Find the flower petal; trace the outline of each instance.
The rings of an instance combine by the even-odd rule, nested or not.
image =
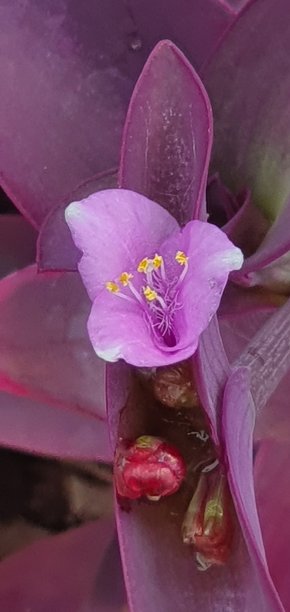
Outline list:
[[[88,181],[80,186],[66,201],[66,202],[49,213],[42,225],[39,235],[37,247],[37,262],[39,270],[77,270],[77,265],[82,255],[73,242],[71,234],[65,220],[65,209],[69,203],[74,199],[81,199],[86,198],[94,192],[117,186],[117,170],[114,170],[97,176],[92,180]]]
[[[165,267],[174,261],[175,254],[181,249],[188,257],[188,270],[181,285],[179,296],[182,308],[176,312],[176,327],[183,322],[183,330],[182,345],[194,344],[193,337],[197,338],[206,327],[219,306],[221,296],[231,270],[239,269],[243,261],[243,256],[240,250],[232,244],[224,233],[214,225],[198,221],[191,221],[180,231],[175,232],[160,246],[160,252],[164,257]]]
[[[37,274],[36,266],[32,266],[2,280],[0,284],[0,388],[21,395],[28,395],[39,400],[97,415],[104,419],[104,365],[95,355],[91,347],[86,329],[86,322],[89,312],[90,304],[77,273],[50,273]]]
[[[240,250],[233,246],[223,232],[214,226],[198,221],[191,221],[186,227],[171,234],[164,243],[159,246],[158,252],[163,256],[166,276],[173,279],[180,274],[180,266],[175,260],[176,253],[182,248],[188,257],[188,269],[184,279],[181,283],[178,298],[181,308],[174,313],[173,328],[177,343],[168,347],[161,336],[159,343],[154,336],[152,324],[144,317],[144,310],[138,301],[130,302],[104,289],[96,297],[90,316],[88,330],[94,348],[98,356],[109,361],[115,361],[121,358],[134,365],[150,367],[175,363],[190,356],[195,352],[200,334],[206,327],[218,307],[221,295],[230,270],[241,266],[243,258]],[[128,258],[128,269],[133,271],[133,266],[130,262],[130,253],[133,249],[128,246],[124,256]],[[129,233],[125,235],[126,245],[130,244],[131,237]],[[120,262],[120,255],[117,250],[118,258],[116,263],[121,273]],[[133,238],[140,229],[140,219]]]
[[[175,350],[175,346],[171,349],[158,344],[155,340],[149,325],[144,316],[144,310],[137,304],[131,304],[104,290],[98,296],[93,304],[88,324],[88,331],[94,349],[97,355],[104,360],[114,362],[121,358],[129,363],[141,367],[155,367],[175,363],[192,355],[196,348],[198,339],[196,333],[191,333],[191,344],[182,345]]]
[[[177,223],[171,215],[156,203],[134,192],[122,189],[101,191],[80,202],[73,202],[66,210],[66,220],[70,228],[75,244],[83,253],[79,268],[83,281],[92,300],[94,299],[99,290],[104,288],[106,282],[114,280],[124,271],[131,271],[137,268],[138,263],[146,256],[152,256],[163,240],[177,228]]]
[[[114,528],[113,522],[109,519],[98,521],[56,536],[51,536],[33,544],[22,551],[12,555],[1,563],[0,576],[0,607],[8,612],[22,612],[27,609],[36,612],[51,612],[52,610],[66,612],[120,612],[125,598],[118,551],[113,540]]]
[[[193,217],[206,219],[205,200],[205,192],[208,166],[212,140],[212,121],[211,108],[207,95],[199,78],[181,52],[170,41],[163,41],[156,46],[146,63],[133,92],[124,129],[120,170],[120,186],[139,192],[162,205],[183,225]]]
[[[8,393],[0,392],[0,446],[31,453],[64,459],[72,459],[109,462],[113,459],[108,439],[107,423],[93,416],[94,415],[83,414],[76,410],[63,410],[55,406],[51,406],[39,401],[34,401],[26,397],[19,397]]]

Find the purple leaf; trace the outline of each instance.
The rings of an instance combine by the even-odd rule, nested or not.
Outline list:
[[[180,530],[185,508],[184,499],[178,494],[155,504],[132,504],[131,510],[127,513],[117,504],[117,521],[122,558],[129,602],[132,612],[143,612],[152,609],[162,612],[185,611],[193,609],[215,612],[229,608],[239,612],[254,612],[258,609],[268,609],[263,607],[265,600],[257,570],[251,563],[242,538],[237,534],[234,549],[227,565],[220,567],[216,567],[214,571],[199,573],[195,566],[193,552],[182,544]],[[146,400],[135,394],[129,367],[125,364],[107,365],[108,420],[111,434],[112,446],[116,445],[119,436],[133,438],[142,431],[142,421],[146,420]],[[155,579],[158,567],[158,580]]]
[[[163,41],[157,45],[148,60],[135,87],[131,100],[124,130],[120,170],[120,186],[143,194],[162,205],[183,225],[192,218],[206,219],[205,202],[205,191],[209,158],[212,140],[212,121],[210,104],[205,91],[197,75],[181,52],[170,41]]]
[[[211,428],[211,435],[215,444],[219,445],[220,424],[222,405],[222,396],[225,384],[230,372],[229,365],[224,349],[220,334],[217,318],[214,316],[207,328],[201,336],[195,358],[193,363],[198,391],[204,409],[207,415]]]
[[[235,214],[239,209],[239,204],[238,200],[224,185],[220,179],[219,174],[217,173],[209,177],[207,182],[206,201],[207,210],[209,221],[212,222],[220,227],[224,226]]]
[[[255,405],[257,411],[262,410],[270,397],[284,376],[288,372],[290,365],[290,353],[289,349],[290,341],[290,299],[265,321],[265,323],[258,331],[251,340],[239,358],[239,364],[248,367],[251,374],[251,389]]]
[[[33,262],[35,258],[36,242],[37,235],[34,229],[20,215],[0,215],[0,278],[20,268]]]
[[[239,13],[251,0],[220,0],[220,5],[224,5],[229,10],[235,13]]]
[[[0,17],[3,33],[1,40],[1,97],[0,104],[1,158],[1,182],[9,195],[35,226],[39,226],[47,214],[80,184],[102,171],[114,166],[118,160],[121,133],[128,101],[135,81],[151,49],[160,39],[169,37],[179,42],[197,67],[211,54],[218,40],[234,17],[217,0],[196,0],[189,6],[187,0],[149,0],[145,3],[139,0],[132,3],[107,0],[104,5],[94,0],[87,0],[85,6],[77,0],[69,1],[43,0],[40,4],[30,0],[2,0]],[[186,19],[176,19],[176,15],[186,14]]]
[[[257,415],[257,420],[255,428],[255,443],[256,449],[254,470],[256,496],[261,526],[269,567],[275,584],[287,611],[289,604],[289,583],[288,578],[289,556],[288,518],[289,508],[289,479],[288,475],[290,426],[289,419],[289,373],[283,379],[261,413]]]
[[[289,292],[289,262],[290,240],[289,234],[290,216],[290,200],[288,200],[284,208],[271,227],[257,250],[252,256],[247,258],[240,272],[233,275],[234,279],[248,286],[261,284],[265,286],[269,285],[270,289],[286,293]],[[236,243],[232,235],[228,234],[231,239]],[[285,270],[283,270],[283,264],[287,264]]]
[[[18,397],[8,393],[0,392],[0,445],[9,448],[26,452],[66,459],[71,458],[81,460],[88,460],[93,461],[98,460],[108,462],[112,461],[112,453],[109,445],[107,423],[90,414],[83,414],[76,410],[66,410],[24,397]]]
[[[3,610],[10,612],[22,612],[30,610],[34,612],[49,612],[58,610],[64,612],[120,612],[125,601],[125,597],[121,575],[118,551],[113,541],[114,529],[113,522],[108,519],[98,521],[77,529],[70,530],[64,534],[48,537],[9,557],[1,563],[0,576],[0,604]]]
[[[191,221],[180,231],[175,220],[163,207],[134,192],[119,189],[99,192],[80,202],[73,203],[67,208],[66,218],[76,244],[84,253],[78,267],[93,304],[88,324],[90,339],[98,356],[108,361],[116,361],[121,358],[134,365],[149,367],[175,363],[191,356],[196,350],[200,333],[205,329],[217,308],[230,271],[240,267],[243,259],[241,253],[216,226],[198,221]]]
[[[40,232],[37,247],[37,261],[39,270],[77,270],[77,265],[80,259],[81,254],[74,244],[68,227],[65,221],[64,212],[66,207],[71,201],[85,198],[97,191],[115,187],[117,186],[117,170],[114,170],[97,176],[92,180],[88,181],[73,192],[63,205],[58,206],[49,213],[42,226]]]
[[[218,170],[224,183],[236,193],[245,187],[250,188],[255,203],[273,220],[286,201],[290,191],[289,162],[289,127],[290,123],[289,92],[290,57],[285,51],[289,44],[290,30],[290,21],[284,17],[288,10],[288,0],[266,0],[262,2],[251,2],[236,21],[204,72],[205,83],[213,107],[215,127],[215,140],[212,165],[214,170]]]
[[[252,561],[259,577],[262,588],[262,596],[258,609],[275,610],[283,610],[282,606],[270,576],[267,564],[255,499],[253,475],[253,434],[255,419],[255,411],[250,392],[250,378],[248,368],[240,368],[232,373],[226,385],[223,406],[223,431],[228,464],[228,477],[237,513]]]
[[[235,244],[241,248],[246,258],[247,256],[247,265],[249,260],[253,259],[256,255],[251,255],[256,251],[266,234],[269,228],[269,223],[258,208],[254,206],[251,200],[251,195],[249,191],[244,191],[237,199],[240,206],[239,209],[229,220],[223,227],[223,230],[233,242]]]
[[[0,364],[0,388],[47,402],[51,402],[57,405],[75,409],[104,418],[104,365],[95,355],[90,345],[86,330],[86,322],[89,312],[90,304],[77,274],[50,272],[37,275],[36,266],[31,266],[2,280],[0,284],[0,341],[1,345]]]
[[[275,311],[277,307],[285,303],[285,297],[269,291],[265,291],[258,287],[252,288],[251,289],[239,286],[229,282],[224,292],[218,313],[219,319],[238,319],[238,317],[244,317],[248,314],[263,311],[270,314]],[[236,328],[240,325],[237,323]]]

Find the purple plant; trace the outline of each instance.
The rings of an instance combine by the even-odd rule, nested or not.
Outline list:
[[[287,483],[284,478],[288,457],[287,381],[278,383],[288,368],[288,303],[269,318],[284,298],[268,293],[228,286],[219,311],[220,332],[215,316],[201,338],[193,364],[200,397],[210,423],[212,440],[222,452],[241,530],[228,565],[200,574],[195,570],[192,555],[184,549],[179,534],[178,519],[168,522],[171,501],[151,507],[140,504],[127,514],[117,508],[118,525],[130,603],[133,610],[205,609],[264,610],[282,609],[277,590],[286,610],[289,600],[287,581]],[[39,275],[35,266],[1,282],[1,328],[2,444],[58,455],[108,459],[111,455],[105,436],[103,381],[104,367],[91,350],[84,326],[90,305],[74,272],[51,272]],[[279,88],[273,84],[288,60],[284,52],[288,39],[285,0],[264,0],[263,6],[258,0],[244,12],[203,74],[214,108],[216,131],[213,168],[236,193],[244,187],[251,189],[235,218],[238,201],[222,188],[215,207],[224,213],[230,204],[228,235],[238,234],[247,257],[237,280],[247,286],[266,281],[260,274],[289,250],[286,227],[287,205],[273,224],[273,214],[263,221],[264,242],[251,251],[248,228],[257,218],[253,202],[263,203],[267,187],[257,198],[256,177],[261,181],[264,145],[269,125],[276,126],[275,113],[283,117],[281,132],[273,133],[267,168],[275,168],[270,208],[279,192],[278,207],[287,202],[283,162],[286,147],[283,131],[288,124],[280,91],[288,88],[286,77]],[[182,226],[193,218],[206,221],[204,193],[210,144],[210,130],[199,83],[169,44],[170,54],[154,54],[144,71],[133,96],[126,125],[120,174],[122,188],[134,190],[164,206]],[[4,183],[22,210],[30,210],[30,218],[39,225],[50,210],[39,239],[39,264],[42,269],[74,269],[80,255],[74,250],[63,222],[63,209],[70,199],[83,199],[106,181],[113,188],[115,171],[99,176],[99,172],[115,165],[119,139],[112,138],[103,157],[95,147],[96,139],[102,145],[105,137],[94,139],[91,122],[85,124],[75,121],[76,131],[68,129],[67,118],[88,117],[107,134],[115,111],[106,113],[107,105],[95,104],[95,98],[83,96],[96,108],[103,108],[98,124],[87,107],[72,115],[73,100],[68,94],[53,129],[43,133],[40,147],[32,147],[30,129],[42,114],[32,113],[25,137],[14,118],[21,119],[31,97],[33,72],[27,71],[27,95],[19,96],[16,114],[6,101],[10,128],[21,135],[21,146],[15,147],[7,130]],[[50,606],[76,611],[84,605],[93,610],[119,609],[121,599],[111,604],[90,588],[95,579],[94,556],[75,591],[62,589],[64,577],[57,593],[55,586],[46,593],[35,591],[36,555],[31,548],[4,563],[1,600],[5,609],[21,610],[24,602],[40,611],[44,598]],[[120,411],[131,397],[124,435],[133,438],[144,433],[145,400],[133,391],[131,370],[122,363],[108,367],[107,391],[112,448],[118,444]],[[38,41],[47,41],[41,30],[49,21],[59,61],[59,44],[66,59],[66,44],[77,39],[63,36],[61,15],[53,19],[53,6],[44,15],[34,8],[34,24]],[[158,7],[164,23],[159,31],[154,18],[152,40],[143,46],[144,60],[150,48],[163,34],[177,40],[184,31],[171,24]],[[65,576],[77,573],[66,562],[77,558],[80,545],[75,531],[76,548],[62,557],[61,569],[66,568]],[[269,104],[275,116],[271,121],[262,103],[268,98],[259,87],[268,80],[273,79]],[[59,65],[78,75],[78,84],[83,83],[79,66],[67,61]],[[55,115],[51,88],[44,108],[45,117]],[[90,65],[90,53],[75,45],[82,66]],[[56,64],[54,54],[42,83],[49,83]],[[119,75],[114,72],[108,91],[120,91]],[[7,32],[17,27],[12,9],[8,9]],[[278,36],[277,53],[269,55],[268,40]],[[43,564],[54,558],[47,543],[43,548]],[[73,33],[73,10],[67,14],[67,32]],[[33,169],[30,180],[22,163],[29,158]],[[25,576],[21,586],[22,566],[30,568],[33,581]],[[114,120],[120,133],[123,109]],[[44,170],[45,150],[53,164]],[[27,41],[32,40],[31,29],[22,29]],[[84,555],[87,559],[91,538],[89,531]],[[232,148],[229,152],[221,136],[225,133]],[[22,7],[23,24],[28,23],[27,9]],[[41,43],[37,57],[44,58],[46,51]],[[255,99],[263,122],[256,121]],[[263,79],[256,79],[257,60]],[[14,62],[24,72],[18,53]],[[182,123],[178,123],[177,110],[182,109]],[[72,146],[68,146],[68,136],[75,133]],[[250,87],[244,81],[250,74],[253,81]],[[193,34],[188,17],[185,30]],[[253,443],[255,450],[254,478],[252,461]],[[251,36],[255,25],[260,37]],[[279,291],[285,291],[285,283],[279,283]],[[156,588],[156,565],[160,570]],[[113,35],[118,47],[121,37]],[[171,107],[174,121],[168,121]],[[101,91],[92,85],[89,92]],[[184,51],[190,45],[184,38]],[[255,142],[254,153],[248,144]],[[277,498],[268,492],[277,490]],[[281,71],[274,63],[281,61]],[[93,379],[99,370],[98,383]],[[143,63],[134,69],[136,75]],[[228,178],[229,167],[234,177]]]
[[[251,343],[239,362],[229,367],[216,323],[214,319],[202,336],[193,366],[202,402],[210,423],[211,435],[227,473],[241,532],[233,547],[232,557],[220,569],[216,585],[216,576],[210,577],[211,603],[218,601],[219,609],[224,609],[228,600],[227,583],[227,571],[239,575],[239,588],[232,588],[233,609],[283,609],[270,575],[266,559],[254,494],[251,451],[253,440],[253,392],[256,408],[264,406],[269,395],[279,383],[283,373],[269,375],[274,363],[273,353],[265,359],[269,380],[273,382],[267,390],[264,386],[262,399],[260,389],[255,386],[255,364],[249,369],[244,367],[252,350]],[[159,506],[133,505],[129,514],[117,505],[118,526],[129,599],[132,609],[145,610],[148,606],[148,582],[144,588],[135,588],[137,560],[140,572],[140,559],[139,550],[143,551],[143,569],[153,566],[153,556],[160,567],[167,548],[167,562],[174,567],[178,577],[168,585],[166,569],[159,577],[159,590],[154,589],[154,575],[149,578],[150,589],[154,590],[154,606],[159,610],[180,609],[190,603],[204,607],[204,582],[194,570],[193,560],[187,557],[178,537],[184,501],[181,495],[174,503],[170,499]],[[79,204],[72,204],[68,211],[68,220],[77,244],[84,254],[80,264],[80,271],[91,296],[97,304],[106,281],[100,262],[100,255],[117,241],[117,265],[112,276],[116,292],[124,256],[119,256],[118,230],[122,243],[129,246],[125,252],[131,262],[130,241],[136,239],[136,264],[144,256],[142,235],[148,236],[139,219],[139,211],[131,234],[107,222],[109,216],[113,216],[116,206],[113,199],[115,192],[109,191],[98,194]],[[160,116],[164,117],[165,99],[157,83],[162,82],[168,99],[168,83],[173,81],[167,74],[168,68],[174,66],[174,74],[183,73],[184,80],[183,95],[190,91],[189,83],[201,95],[205,95],[181,55],[168,43],[162,43],[152,54],[137,85],[129,111],[124,139],[121,172],[121,185],[130,186],[131,166],[135,168],[139,150],[142,165],[142,139],[139,134],[136,155],[134,133],[139,117],[140,102],[148,92],[149,101],[147,107],[152,116],[152,98],[157,99],[155,88],[159,91]],[[122,366],[114,366],[108,373],[108,407],[113,445],[118,446],[119,437],[131,439],[149,431],[140,428],[152,427],[150,420],[144,425],[142,398],[134,389],[134,376]],[[159,128],[157,121],[156,131],[143,130],[146,141],[146,159],[158,149],[160,171],[163,149],[155,146]],[[145,167],[145,180],[141,167],[140,175],[143,185],[139,190],[150,196],[155,184],[150,182],[150,170],[157,171],[150,161]],[[138,211],[149,205],[143,197],[120,190],[116,196],[117,201],[136,199]],[[168,205],[179,216],[178,202],[184,198],[182,193],[171,188],[168,197]],[[269,320],[258,339],[263,347],[276,322]],[[201,185],[204,179],[204,166],[195,175],[195,185],[198,193],[202,193]],[[174,143],[169,128],[161,144],[167,152]],[[163,206],[167,206],[166,194],[160,187],[165,178],[161,175],[157,183]],[[197,206],[189,213],[198,216],[204,212],[196,198]],[[273,344],[277,353],[281,355],[281,335]],[[175,117],[179,94],[171,91],[174,101]],[[101,238],[100,226],[109,226],[109,231]],[[176,517],[174,537],[170,518],[173,513]],[[121,354],[135,365],[144,365],[128,356]],[[166,362],[153,361],[154,355],[148,365],[158,365]],[[136,173],[132,172],[132,183],[136,186]],[[221,411],[221,393],[224,388],[225,394]],[[104,317],[100,317],[98,325],[101,331]],[[125,226],[129,216],[124,206]],[[198,151],[199,141],[196,140],[194,152]],[[95,203],[100,203],[100,218]],[[131,313],[127,308],[126,312],[129,322]],[[200,150],[207,151],[204,141]],[[126,269],[131,269],[125,256]],[[91,336],[98,349],[98,340]],[[155,249],[155,243],[150,254],[152,258]],[[287,353],[284,358],[290,367]],[[153,541],[158,541],[158,552]],[[179,177],[177,165],[175,176]],[[187,194],[186,181],[183,186]],[[232,421],[235,413],[236,424]],[[168,222],[168,232],[172,231]]]

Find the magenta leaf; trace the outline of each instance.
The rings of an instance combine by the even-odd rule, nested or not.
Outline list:
[[[205,82],[213,108],[215,127],[215,140],[212,165],[214,170],[218,170],[224,183],[236,193],[246,187],[250,188],[255,202],[272,221],[287,201],[290,190],[289,163],[289,138],[290,112],[289,108],[290,66],[289,54],[284,53],[289,44],[290,24],[285,17],[288,7],[287,0],[266,0],[262,2],[251,2],[235,22],[204,72]]]
[[[93,461],[97,460],[109,462],[113,459],[108,438],[107,423],[92,415],[80,413],[80,411],[71,409],[69,411],[37,401],[3,392],[0,392],[0,419],[1,423],[0,434],[0,446],[17,450],[64,459],[73,459]]]
[[[264,542],[269,566],[273,580],[286,610],[289,606],[289,584],[288,580],[289,554],[288,518],[289,508],[289,482],[287,466],[289,462],[289,417],[280,423],[278,431],[276,417],[274,422],[275,432],[269,431],[268,437],[260,441],[255,460],[255,472],[256,496]],[[283,387],[284,394],[287,398],[287,411],[289,411],[289,383]]]
[[[77,265],[82,255],[73,242],[72,238],[66,223],[64,213],[66,206],[74,199],[76,200],[85,198],[97,191],[115,187],[117,186],[117,170],[114,170],[97,176],[92,180],[90,180],[80,186],[68,197],[63,205],[58,206],[49,213],[44,221],[40,231],[37,247],[37,261],[39,270],[77,270]]]
[[[250,391],[250,377],[248,368],[240,368],[232,373],[226,385],[223,406],[223,431],[229,471],[228,476],[238,517],[241,525],[247,546],[262,587],[262,598],[259,609],[274,610],[283,610],[282,606],[270,576],[267,564],[255,499],[253,472],[253,434],[255,419],[255,410]]]
[[[86,322],[89,312],[90,304],[77,273],[62,273],[50,272],[38,275],[35,266],[31,266],[4,279],[0,282],[0,342],[1,346],[0,361],[0,388],[21,395],[28,395],[43,402],[51,402],[57,405],[75,409],[104,418],[104,365],[95,355],[90,345],[86,330]]]
[[[290,299],[267,319],[247,345],[243,352],[238,359],[240,365],[248,366],[251,376],[251,389],[256,409],[258,411],[262,410],[270,397],[284,376],[288,372],[290,365],[290,353],[289,349],[290,341]]]
[[[251,256],[247,258],[240,272],[233,275],[233,279],[247,286],[258,285],[268,286],[274,290],[286,293],[289,291],[289,262],[290,240],[289,234],[290,214],[290,201],[287,201],[283,209],[267,233],[256,252]],[[228,234],[235,244],[237,243],[232,234]],[[283,263],[287,264],[285,271],[283,273]],[[283,256],[286,256],[283,261]]]
[[[117,521],[121,551],[128,597],[132,612],[144,612],[151,608],[160,612],[168,612],[196,609],[211,611],[225,610],[228,606],[238,612],[246,611],[253,612],[258,609],[269,609],[264,607],[268,593],[264,594],[259,572],[249,558],[243,539],[237,534],[234,550],[227,564],[212,571],[201,573],[196,569],[192,552],[182,544],[180,531],[184,509],[184,498],[174,496],[156,504],[133,504],[128,513],[117,504]],[[133,439],[142,432],[146,418],[146,401],[134,394],[130,369],[126,364],[107,365],[107,383],[108,417],[112,444],[115,448],[119,435]],[[156,568],[158,568],[158,580],[156,580]],[[126,412],[122,411],[126,403]]]
[[[240,250],[233,246],[224,233],[214,225],[198,221],[191,221],[180,231],[175,220],[163,207],[134,192],[119,189],[99,192],[80,202],[73,203],[66,209],[66,218],[76,244],[84,253],[78,267],[93,303],[88,325],[90,339],[98,356],[108,361],[116,361],[121,358],[134,365],[149,367],[175,363],[191,356],[196,350],[200,333],[205,329],[217,308],[230,271],[241,267],[243,258]]]
[[[212,138],[212,121],[210,104],[207,95],[199,78],[189,63],[179,50],[170,41],[163,41],[156,46],[148,60],[135,87],[131,100],[124,130],[120,171],[120,186],[139,192],[162,205],[183,225],[192,218],[206,219],[205,202],[205,191]]]
[[[1,25],[5,34],[1,39],[1,78],[0,129],[2,136],[1,161],[1,183],[15,203],[27,216],[35,226],[39,226],[49,212],[80,184],[102,171],[114,166],[118,161],[121,134],[127,105],[135,81],[152,47],[162,38],[171,38],[181,45],[195,65],[199,66],[211,53],[230,22],[234,17],[220,1],[211,0],[196,0],[189,6],[187,0],[147,0],[146,5],[139,1],[131,3],[107,0],[104,6],[94,0],[87,0],[85,6],[77,0],[57,2],[45,0],[38,4],[31,0],[25,2],[4,0],[1,5]],[[184,13],[187,19],[176,19]]]
[[[37,235],[35,231],[27,222],[23,217],[13,214],[0,215],[0,278],[25,266],[33,262],[35,258],[36,244],[36,239]]]
[[[113,540],[114,532],[113,520],[107,519],[91,523],[79,528],[71,530],[63,534],[46,538],[9,557],[1,563],[0,576],[0,604],[3,610],[10,612],[22,612],[27,609],[36,612],[52,612],[52,610],[66,612],[121,612],[125,601],[118,550]]]
[[[203,407],[207,415],[210,425],[212,438],[215,444],[219,445],[219,441],[222,409],[222,396],[225,384],[230,372],[229,363],[222,342],[217,317],[214,316],[207,328],[201,336],[196,354],[193,362],[193,366],[199,395],[201,399]]]

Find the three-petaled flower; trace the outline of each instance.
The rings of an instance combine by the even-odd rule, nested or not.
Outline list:
[[[224,233],[214,225],[199,221],[191,221],[181,230],[176,220],[162,207],[145,197],[131,191],[118,189],[98,192],[84,200],[70,204],[66,211],[66,219],[76,244],[83,253],[79,268],[84,283],[93,303],[88,325],[89,334],[96,353],[106,361],[116,361],[120,358],[136,366],[158,366],[177,362],[191,356],[196,350],[199,336],[206,327],[217,309],[230,272],[241,267],[243,260],[242,252],[232,244]]]

